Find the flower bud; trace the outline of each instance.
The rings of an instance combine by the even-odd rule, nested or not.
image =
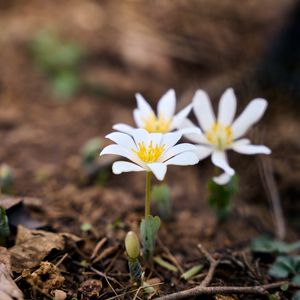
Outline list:
[[[8,165],[4,164],[2,164],[0,168],[0,188],[1,192],[6,193],[8,194],[12,192],[13,186],[13,174],[11,169]]]
[[[131,259],[136,259],[139,257],[140,253],[140,244],[137,235],[132,231],[131,231],[127,233],[125,240],[125,246],[127,254]]]

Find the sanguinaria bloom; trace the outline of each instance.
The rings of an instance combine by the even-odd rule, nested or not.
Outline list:
[[[228,88],[221,97],[219,104],[217,119],[214,113],[209,97],[204,91],[198,90],[193,99],[193,110],[199,123],[200,127],[196,127],[191,121],[187,119],[182,123],[182,127],[193,128],[194,132],[185,135],[189,140],[197,144],[198,153],[199,159],[203,159],[211,155],[211,159],[213,164],[222,169],[225,173],[217,177],[214,177],[214,181],[219,184],[224,184],[228,182],[230,178],[236,172],[228,163],[226,152],[228,150],[233,150],[239,153],[251,155],[254,154],[270,154],[271,150],[267,147],[263,145],[252,145],[249,139],[242,138],[247,132],[250,127],[261,119],[267,107],[267,100],[260,98],[252,100],[238,117],[234,120],[237,102],[234,92],[232,88]]]
[[[192,108],[192,105],[189,105],[180,111],[179,113],[175,114],[176,106],[176,97],[175,92],[172,88],[162,96],[158,102],[157,107],[157,113],[154,112],[149,104],[140,93],[136,93],[137,107],[133,113],[134,120],[136,124],[137,128],[142,128],[146,130],[151,133],[165,133],[170,132],[179,127],[181,123],[187,116],[190,112]],[[126,124],[120,123],[113,126],[113,129],[130,134],[134,128]]]
[[[163,134],[159,133],[149,133],[143,129],[135,129],[129,134],[118,132],[114,132],[107,135],[106,137],[116,143],[108,146],[103,149],[100,155],[109,154],[119,155],[126,158],[131,161],[117,161],[113,163],[112,169],[114,174],[119,174],[125,172],[132,172],[145,171],[152,172],[158,180],[163,180],[167,170],[167,166],[172,165],[178,165],[182,166],[187,165],[193,165],[198,163],[199,159],[195,152],[196,148],[194,145],[187,143],[183,143],[175,145],[181,137],[181,133],[175,132]]]

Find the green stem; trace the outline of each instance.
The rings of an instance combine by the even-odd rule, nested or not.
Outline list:
[[[146,182],[145,199],[145,217],[149,216],[151,214],[150,211],[150,200],[151,184],[151,177],[152,173],[151,172],[147,172],[146,175]]]

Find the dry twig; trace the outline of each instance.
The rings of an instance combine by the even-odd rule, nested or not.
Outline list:
[[[268,294],[268,290],[276,289],[281,287],[283,285],[289,283],[286,281],[279,282],[268,284],[249,287],[232,286],[228,286],[206,287],[199,286],[183,291],[156,298],[156,300],[175,300],[184,299],[201,295],[229,294],[254,294],[261,295]]]
[[[207,287],[210,283],[214,275],[215,271],[216,268],[219,262],[219,260],[215,260],[204,248],[201,244],[197,244],[199,245],[197,246],[199,250],[206,258],[209,261],[210,265],[208,272],[206,276],[202,282],[201,281],[200,287]]]

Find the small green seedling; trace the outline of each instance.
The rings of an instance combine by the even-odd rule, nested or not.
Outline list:
[[[155,256],[153,260],[155,260],[153,261],[162,267],[172,272],[177,273],[178,271],[177,267],[176,267],[172,264],[171,264],[163,259],[159,256]]]
[[[259,236],[252,240],[251,245],[251,249],[253,252],[262,253],[274,253],[287,254],[296,250],[300,249],[300,241],[298,241],[291,243],[287,243],[276,239],[272,239],[271,237],[262,235],[264,236]]]
[[[269,270],[269,275],[275,278],[282,279],[287,278],[291,276],[293,284],[299,286],[300,288],[300,256],[279,256],[271,266]]]
[[[38,67],[45,72],[48,76],[53,89],[54,93],[64,100],[67,100],[75,94],[79,89],[81,85],[81,82],[79,70],[79,65],[83,56],[81,47],[75,43],[65,41],[52,32],[46,30],[42,30],[34,37],[29,46],[33,57]]]
[[[154,185],[151,192],[151,198],[153,202],[157,205],[159,212],[161,218],[166,221],[170,220],[172,215],[172,211],[171,198],[170,190],[167,184],[162,183],[158,185]]]
[[[268,273],[271,276],[278,279],[284,279],[291,278],[291,280],[292,284],[298,287],[300,287],[300,256],[279,256],[271,266]],[[297,291],[293,296],[293,300],[299,299],[299,297],[300,291]]]
[[[230,214],[232,210],[233,204],[233,199],[238,190],[238,184],[237,175],[231,177],[230,181],[224,185],[220,185],[211,180],[208,185],[209,193],[209,204],[215,215],[217,220],[221,222],[227,219]]]
[[[186,281],[190,280],[192,278],[202,271],[204,267],[202,264],[198,264],[200,265],[196,265],[191,268],[185,272],[181,275],[181,279],[185,280]]]
[[[13,193],[14,183],[13,174],[11,168],[6,164],[2,164],[0,168],[0,192],[6,194],[11,194]]]
[[[92,225],[89,223],[84,223],[80,226],[80,230],[83,232],[88,232],[92,230]]]
[[[140,286],[142,282],[142,271],[141,266],[139,261],[140,251],[140,244],[137,235],[132,231],[131,231],[127,233],[125,240],[125,246],[128,258],[128,263],[131,279],[135,282]]]
[[[10,227],[9,229],[8,219],[6,214],[6,210],[2,207],[0,205],[0,245],[5,245],[6,241],[6,238],[9,237],[10,233]]]

